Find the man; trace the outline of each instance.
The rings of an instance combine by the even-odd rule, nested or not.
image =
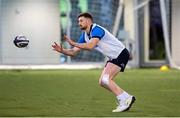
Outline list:
[[[93,23],[93,18],[91,14],[87,13],[80,13],[78,17],[78,23],[80,28],[84,31],[81,36],[78,42],[77,43],[72,40],[68,37],[64,35],[64,39],[70,44],[74,47],[71,49],[66,49],[59,45],[55,42],[52,46],[54,50],[60,53],[62,53],[69,56],[74,56],[82,49],[86,50],[90,50],[95,49],[99,51],[109,58],[109,60],[106,64],[99,80],[99,84],[103,87],[110,91],[116,96],[118,101],[118,105],[116,109],[111,112],[121,112],[126,111],[130,109],[135,100],[134,96],[130,95],[122,89],[114,82],[114,78],[120,71],[123,72],[125,68],[129,58],[129,53],[128,51],[123,44],[108,31],[104,28],[97,24]]]

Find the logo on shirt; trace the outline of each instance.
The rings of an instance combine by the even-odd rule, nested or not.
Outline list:
[[[125,65],[126,64],[122,63],[120,64],[123,69],[125,66]]]

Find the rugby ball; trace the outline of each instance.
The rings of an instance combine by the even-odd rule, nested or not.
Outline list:
[[[15,46],[19,48],[23,48],[27,46],[29,43],[29,41],[26,36],[20,35],[19,35],[14,38],[14,42]]]

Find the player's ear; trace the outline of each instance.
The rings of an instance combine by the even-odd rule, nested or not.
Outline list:
[[[92,23],[92,20],[88,18],[87,22],[88,21],[90,23]]]

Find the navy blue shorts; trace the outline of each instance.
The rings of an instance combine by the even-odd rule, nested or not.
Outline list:
[[[109,62],[114,64],[120,67],[122,69],[119,71],[124,72],[126,66],[128,62],[129,58],[130,55],[128,50],[125,48],[116,59],[112,59],[108,61],[107,62],[105,66],[105,68],[108,62]]]

